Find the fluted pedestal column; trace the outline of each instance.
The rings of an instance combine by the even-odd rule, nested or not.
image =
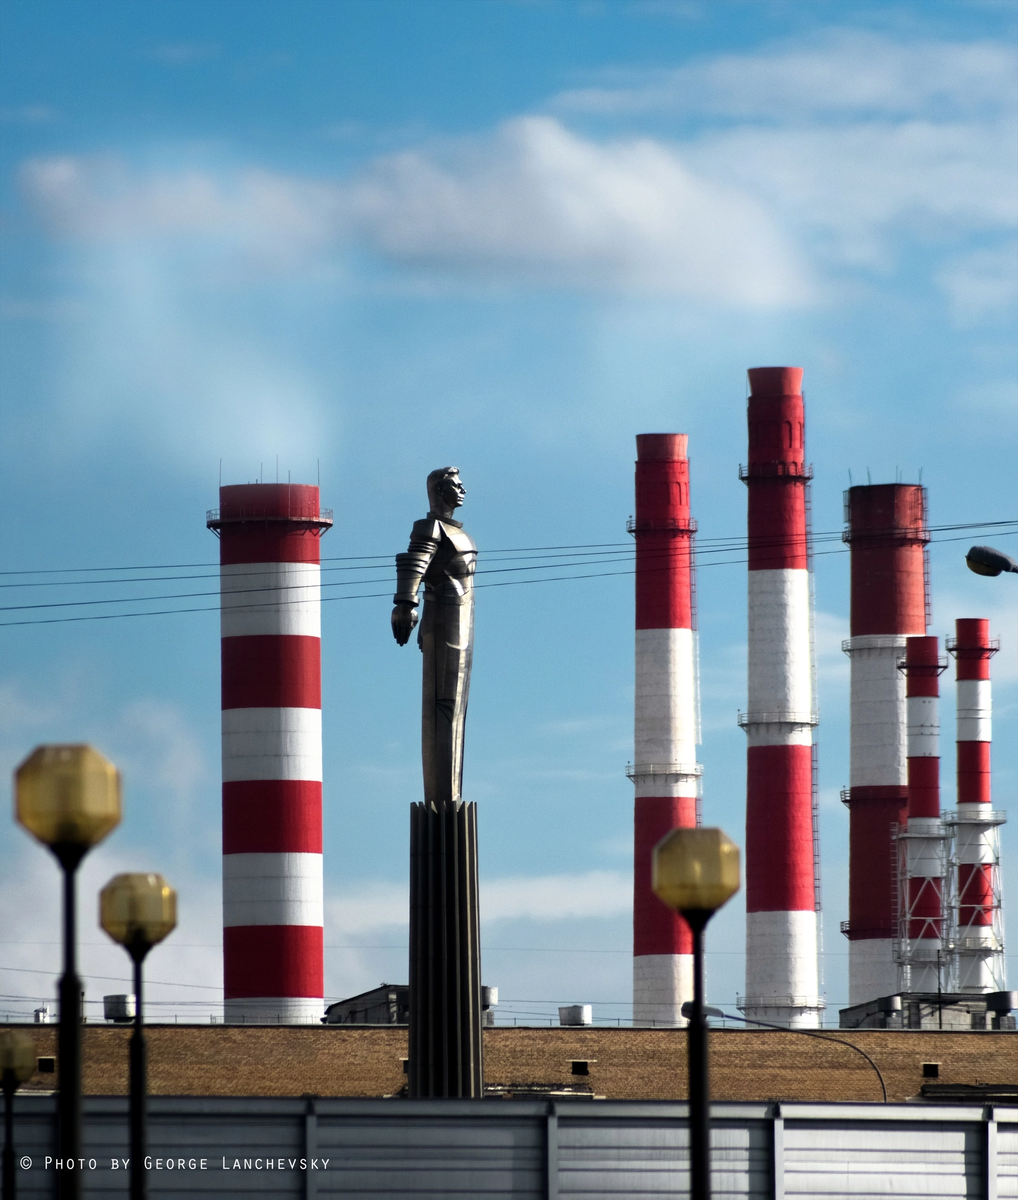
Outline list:
[[[440,809],[420,802],[411,806],[409,1095],[421,1098],[449,1097],[480,1098],[483,1094],[477,828],[476,804],[463,804]]]

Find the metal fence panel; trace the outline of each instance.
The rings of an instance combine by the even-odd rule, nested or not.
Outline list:
[[[164,1164],[149,1174],[151,1196],[213,1199],[226,1196],[302,1200],[443,1200],[447,1197],[490,1197],[504,1200],[665,1200],[688,1191],[686,1111],[684,1104],[631,1102],[445,1101],[155,1097],[150,1100],[150,1155]],[[1018,1200],[1018,1110],[980,1106],[858,1105],[771,1106],[727,1104],[717,1106],[712,1133],[714,1195],[719,1200],[770,1197],[773,1170],[779,1196],[912,1198],[949,1197]],[[86,1200],[126,1197],[129,1185],[127,1099],[109,1096],[84,1101],[84,1150],[97,1166],[82,1173]],[[55,1097],[17,1096],[15,1104],[15,1156],[32,1158],[32,1169],[18,1171],[19,1196],[32,1200],[54,1197],[57,1175],[43,1164],[54,1154]]]
[[[299,1165],[304,1155],[304,1122],[300,1104],[289,1103],[290,1112],[272,1103],[239,1110],[233,1105],[209,1107],[205,1102],[151,1098],[149,1104],[148,1151],[154,1165],[148,1176],[149,1193],[162,1197],[270,1196],[282,1200],[305,1196],[305,1172]],[[84,1103],[82,1192],[85,1198],[128,1196],[129,1187],[128,1101],[121,1098],[91,1098]],[[16,1155],[32,1159],[32,1169],[18,1171],[18,1196],[55,1196],[57,1173],[50,1159],[56,1159],[53,1106],[23,1101],[26,1112],[17,1114]]]
[[[379,1200],[383,1197],[405,1197],[417,1200],[440,1200],[444,1197],[490,1197],[494,1200],[543,1200],[545,1185],[544,1121],[536,1115],[515,1117],[510,1110],[495,1115],[496,1119],[472,1118],[450,1110],[450,1116],[418,1116],[403,1105],[391,1107],[385,1115],[356,1117],[321,1113],[318,1122],[318,1152],[331,1158],[329,1170],[317,1179],[317,1196],[340,1196],[354,1200]]]
[[[949,1197],[961,1200],[984,1197],[984,1134],[982,1125],[898,1121],[796,1122],[786,1118],[784,1136],[784,1184],[786,1197],[894,1197],[903,1200]]]
[[[999,1122],[997,1126],[997,1200],[1018,1200],[1018,1124]]]
[[[648,1200],[664,1200],[688,1193],[688,1129],[676,1119],[617,1120],[609,1116],[605,1119],[560,1119],[558,1150],[558,1196],[583,1200],[606,1200],[616,1197],[639,1197]],[[713,1194],[718,1199],[770,1196],[770,1131],[761,1121],[741,1125],[715,1123],[711,1132]]]
[[[45,1172],[42,1166],[46,1155],[53,1155],[53,1132],[55,1105],[49,1098],[39,1099],[15,1095],[14,1100],[14,1146],[16,1161],[26,1156],[32,1161],[32,1169],[26,1170],[19,1168],[16,1175],[17,1195],[24,1200],[54,1196],[53,1177]]]

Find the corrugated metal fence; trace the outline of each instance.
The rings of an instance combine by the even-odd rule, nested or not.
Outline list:
[[[150,1100],[150,1191],[154,1196],[311,1198],[344,1197],[359,1200],[437,1200],[448,1197],[483,1197],[516,1200],[605,1200],[626,1197],[659,1200],[688,1194],[686,1105],[666,1102],[569,1101],[443,1101],[155,1097]],[[713,1106],[713,1189],[716,1198],[871,1197],[1018,1200],[1018,1108],[904,1104],[724,1104]],[[83,1176],[85,1197],[114,1197],[128,1194],[126,1099],[86,1098]],[[54,1097],[17,1096],[15,1110],[19,1197],[55,1196]]]

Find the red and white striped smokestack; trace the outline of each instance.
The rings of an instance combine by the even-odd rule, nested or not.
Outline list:
[[[800,367],[751,368],[748,409],[749,463],[740,473],[748,487],[749,552],[748,711],[739,718],[748,736],[746,866],[746,993],[739,1004],[749,1017],[795,1027],[816,1027],[823,1004],[819,997],[812,782],[812,728],[816,723],[813,699],[811,612],[805,493],[810,475],[804,456],[804,410]]]
[[[944,984],[943,899],[943,885],[946,875],[946,847],[940,809],[939,717],[938,712],[939,676],[944,666],[939,658],[937,637],[918,636],[907,638],[905,660],[901,667],[906,677],[907,747],[907,821],[902,839],[904,852],[899,939],[899,991],[934,993]]]
[[[629,528],[636,538],[636,647],[634,761],[629,773],[635,784],[634,937],[633,1022],[645,1025],[681,1025],[681,1003],[692,998],[692,940],[687,924],[655,897],[651,889],[651,851],[671,828],[695,826],[700,766],[695,762],[698,733],[695,637],[693,627],[691,542],[696,525],[691,517],[686,434],[646,434],[637,436],[636,515]]]
[[[988,619],[956,619],[956,637],[947,644],[957,661],[957,811],[955,821],[955,856],[957,860],[957,913],[952,939],[957,960],[958,986],[962,992],[982,993],[1005,989],[999,861],[999,825],[1003,823],[1003,813],[992,810],[990,763],[992,706],[991,702],[990,659],[1000,646],[991,638]]]
[[[220,538],[221,576],[224,986],[226,1022],[302,1023],[319,1021],[323,1011],[322,759],[320,636],[320,534],[332,524],[331,515],[320,513],[318,487],[306,485],[252,484],[220,487],[220,510],[207,521]]]
[[[897,668],[909,637],[926,633],[927,605],[923,547],[927,543],[925,489],[912,483],[853,486],[845,495],[847,529],[843,535],[851,550],[851,594],[850,637],[842,646],[851,659],[850,786],[846,800],[850,810],[849,915],[845,931],[849,939],[849,1003],[855,1005],[897,992],[899,983],[893,943],[898,931],[894,902],[894,858],[891,826],[904,824],[907,812],[905,677]]]

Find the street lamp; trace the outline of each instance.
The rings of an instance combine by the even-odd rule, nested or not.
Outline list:
[[[8,1030],[0,1033],[0,1074],[5,1101],[4,1139],[2,1173],[2,1200],[15,1200],[15,1161],[13,1141],[13,1098],[18,1086],[29,1079],[36,1071],[35,1047],[33,1039],[26,1034],[16,1030]]]
[[[652,890],[662,902],[682,915],[692,931],[694,967],[694,994],[687,1027],[687,1051],[688,1055],[691,1200],[710,1200],[709,1113],[709,1089],[707,1047],[707,1024],[704,997],[703,936],[706,924],[717,909],[724,905],[739,888],[739,848],[718,828],[675,828],[654,847],[652,861]]]
[[[986,546],[972,546],[966,554],[966,565],[975,573],[986,576],[997,576],[1004,572],[1018,573],[1018,562],[1012,557],[992,547]]]
[[[89,745],[45,745],[37,747],[15,771],[15,813],[18,823],[52,851],[63,869],[63,934],[64,968],[59,987],[60,1021],[58,1040],[59,1083],[58,1106],[58,1154],[61,1159],[79,1159],[81,1148],[81,982],[76,971],[76,871],[85,854],[119,824],[121,817],[121,791],[119,774],[114,765]],[[77,1200],[81,1191],[81,1173],[76,1168],[59,1171],[59,1195],[66,1200]]]
[[[134,1027],[130,1043],[130,1120],[131,1200],[144,1200],[146,1192],[146,1173],[144,1163],[146,1144],[146,1062],[143,1026],[142,964],[151,947],[163,940],[176,926],[176,892],[160,874],[130,873],[114,876],[100,892],[100,925],[111,938],[125,947],[133,960],[135,1004]]]

